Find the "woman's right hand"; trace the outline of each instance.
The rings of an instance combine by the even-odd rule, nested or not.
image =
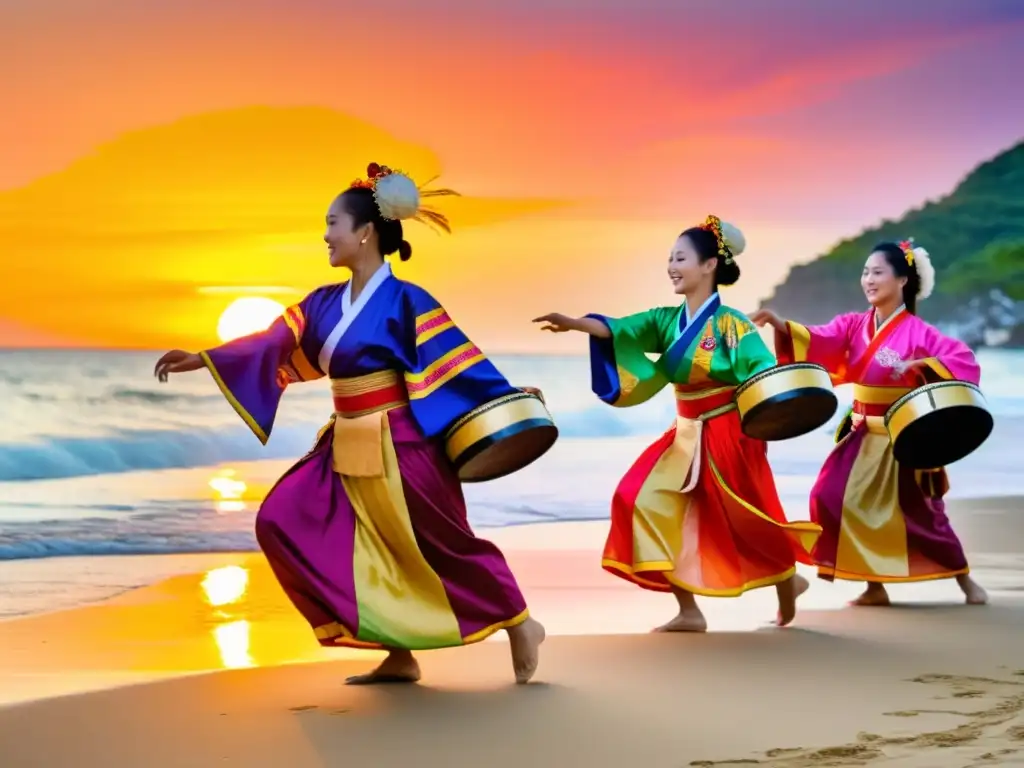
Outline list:
[[[578,329],[577,323],[576,319],[559,313],[550,313],[543,316],[533,319],[533,323],[544,323],[539,330],[557,333],[562,333]]]
[[[788,333],[788,326],[787,321],[779,317],[779,315],[768,309],[760,309],[747,316],[757,327],[763,327],[766,325],[770,325],[776,330],[782,333]]]
[[[180,350],[172,350],[163,355],[157,362],[154,370],[154,374],[160,382],[166,382],[170,373],[180,373],[193,371],[205,367],[200,355]]]

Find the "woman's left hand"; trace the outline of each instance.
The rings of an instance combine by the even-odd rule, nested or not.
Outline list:
[[[533,387],[520,387],[519,389],[522,391],[535,396],[539,398],[541,402],[545,402],[545,400],[542,392],[540,389]]]

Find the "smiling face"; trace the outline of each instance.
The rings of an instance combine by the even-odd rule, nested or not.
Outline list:
[[[668,269],[668,275],[673,285],[675,293],[684,295],[695,291],[708,281],[712,282],[717,260],[712,258],[702,263],[698,254],[691,240],[685,234],[676,240],[669,258]]]
[[[359,227],[353,227],[353,218],[345,206],[343,196],[339,196],[332,204],[326,215],[326,229],[323,237],[328,249],[329,262],[334,267],[350,267],[363,247],[363,239],[369,237],[370,224],[365,224]]]
[[[907,281],[906,277],[898,277],[883,252],[877,251],[871,254],[867,260],[862,273],[861,284],[866,298],[873,307],[898,305],[903,302],[902,290]]]

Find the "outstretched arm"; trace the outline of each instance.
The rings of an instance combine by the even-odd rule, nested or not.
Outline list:
[[[559,313],[549,313],[549,314],[536,318],[531,322],[542,323],[541,330],[556,333],[562,333],[570,331],[576,331],[585,333],[595,338],[606,339],[612,338],[612,334],[607,325],[602,321],[592,317],[573,318]]]
[[[855,313],[839,315],[827,324],[818,326],[805,326],[794,321],[781,318],[770,310],[759,310],[750,315],[751,322],[760,327],[768,325],[775,330],[775,351],[779,364],[802,362],[815,363],[826,368],[835,384],[845,383],[848,370],[848,356],[852,330],[861,314]]]
[[[220,346],[197,353],[173,350],[163,355],[157,363],[154,372],[161,382],[167,381],[169,374],[187,372],[206,368],[229,403],[262,443],[266,443],[271,432],[282,393],[290,383],[320,378],[323,374],[306,359],[300,344],[305,328],[306,318],[314,292],[297,304],[290,307],[264,331],[230,341]]]
[[[604,402],[617,407],[627,407],[646,402],[670,382],[659,363],[651,359],[649,355],[662,355],[665,351],[666,330],[678,310],[674,308],[658,308],[620,318],[612,318],[600,315],[590,315],[580,321],[598,326],[590,334],[591,390]]]

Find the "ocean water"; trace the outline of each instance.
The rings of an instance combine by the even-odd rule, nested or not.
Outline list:
[[[306,452],[331,411],[330,393],[324,381],[295,386],[286,392],[269,445],[262,447],[220,395],[210,377],[201,371],[160,384],[151,376],[156,353],[91,351],[1,351],[0,356],[0,561],[49,557],[256,551],[252,525],[258,501],[291,460]],[[515,384],[541,387],[563,436],[548,455],[515,476],[465,487],[472,523],[479,527],[607,518],[609,497],[618,479],[646,444],[673,422],[674,404],[670,391],[640,407],[619,410],[600,403],[589,391],[589,367],[585,357],[497,356],[494,362]],[[997,419],[996,431],[982,449],[950,469],[954,497],[975,497],[1024,493],[1019,450],[1024,431],[1024,352],[985,350],[979,355],[984,369],[983,388]],[[832,423],[812,435],[770,446],[770,457],[784,502],[793,517],[806,517],[806,495],[831,443]],[[841,400],[849,402],[849,392],[840,390]]]

